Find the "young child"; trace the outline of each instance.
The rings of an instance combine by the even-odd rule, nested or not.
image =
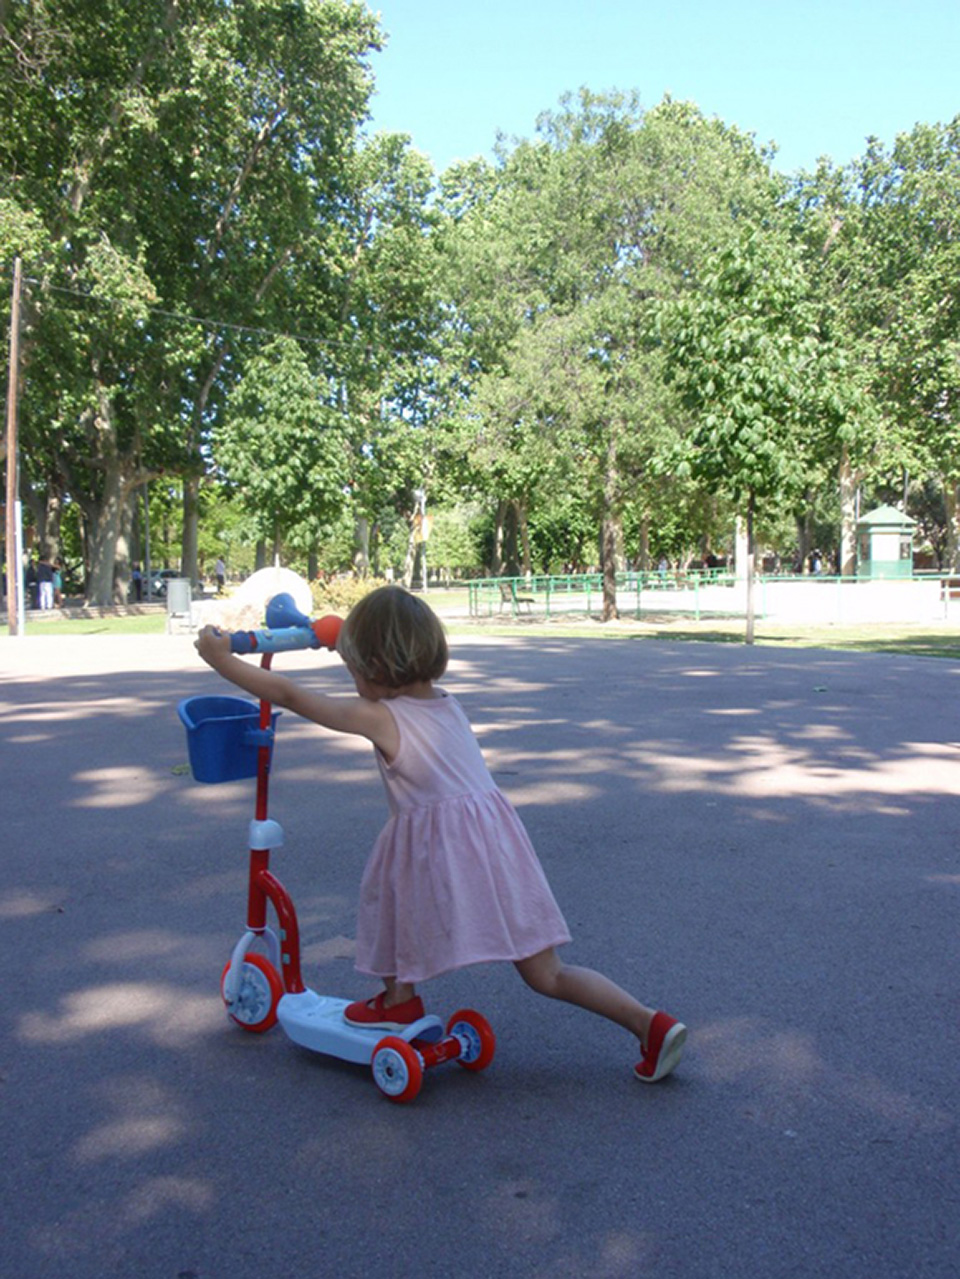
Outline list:
[[[382,980],[384,989],[373,999],[349,1005],[344,1014],[349,1023],[394,1031],[424,1015],[416,985],[444,972],[484,961],[512,961],[523,980],[538,993],[577,1005],[617,1023],[638,1036],[643,1059],[633,1068],[636,1079],[652,1084],[671,1072],[681,1057],[687,1028],[665,1013],[652,1011],[598,972],[562,963],[555,948],[572,939],[521,820],[491,777],[469,723],[456,700],[433,686],[446,670],[449,655],[443,627],[427,604],[398,587],[388,586],[371,592],[354,607],[340,630],[338,649],[356,685],[357,696],[328,696],[303,689],[296,682],[231,655],[229,637],[208,626],[195,641],[201,657],[222,676],[249,693],[332,730],[362,736],[373,743],[391,814],[369,857],[361,883],[356,946],[356,969]]]

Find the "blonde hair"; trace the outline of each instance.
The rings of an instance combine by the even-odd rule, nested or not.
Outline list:
[[[392,689],[441,678],[447,667],[448,651],[446,637],[439,619],[426,603],[397,586],[385,586],[373,591],[358,602],[350,612],[340,631],[336,649],[350,669],[364,678]]]

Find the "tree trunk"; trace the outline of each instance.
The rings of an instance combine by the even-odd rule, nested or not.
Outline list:
[[[522,502],[517,502],[517,529],[521,552],[521,570],[524,575],[529,578],[532,572],[532,562],[526,504]]]
[[[515,576],[520,572],[518,545],[518,527],[520,516],[519,503],[514,499],[501,499],[498,504],[495,529],[491,572],[494,577],[506,575]]]
[[[738,581],[743,581],[749,577],[749,554],[750,550],[749,537],[749,515],[745,529],[743,517],[737,515],[735,523],[734,561],[735,569],[735,575]]]
[[[640,523],[637,567],[642,572],[648,572],[650,568],[650,525],[649,518],[644,517]]]
[[[812,541],[811,519],[809,509],[805,509],[804,513],[796,517],[799,562],[795,570],[801,574],[808,574],[810,565],[810,553],[813,548]]]
[[[127,495],[121,505],[114,561],[113,580],[113,589],[114,603],[123,605],[129,601],[131,561],[131,547],[133,524],[133,504]]]
[[[89,602],[95,606],[108,607],[114,603],[114,572],[124,496],[119,464],[115,458],[108,460],[104,470],[102,494],[96,510],[87,507],[89,572],[86,595]]]
[[[93,605],[107,607],[115,602],[115,568],[124,508],[139,476],[139,468],[136,459],[139,451],[136,445],[124,452],[120,451],[110,389],[101,384],[97,389],[98,405],[91,425],[98,441],[97,448],[99,480],[96,494],[88,493],[78,499],[84,513],[86,526],[87,572],[86,597]],[[65,461],[61,460],[69,486],[69,473]]]
[[[63,493],[56,480],[48,476],[45,490],[38,491],[26,481],[26,477],[21,477],[20,496],[23,503],[32,513],[39,547],[53,559],[61,554],[61,526],[63,507]]]
[[[606,622],[619,619],[616,579],[620,538],[620,529],[618,520],[612,514],[602,520],[601,546],[602,594],[603,601],[602,612],[602,620]]]
[[[840,458],[839,479],[841,515],[840,568],[841,577],[852,577],[856,575],[856,500],[858,479],[851,465],[847,449],[844,447]]]
[[[952,479],[944,479],[943,484],[946,511],[947,535],[946,561],[950,566],[953,573],[960,572],[960,522],[960,503],[958,491],[958,483]]]
[[[210,395],[230,352],[230,343],[226,340],[212,354],[211,364],[199,389],[192,419],[194,426],[187,445],[196,458],[197,474],[184,478],[182,543],[181,554],[181,573],[190,579],[194,587],[199,585],[198,545],[199,495],[201,480],[205,467],[201,446],[204,435],[203,423],[205,419]]]
[[[616,466],[616,432],[611,428],[607,446],[603,485],[603,513],[601,527],[601,564],[603,583],[602,621],[606,622],[619,619],[617,604],[616,577],[621,539],[621,530],[616,508],[618,478]]]
[[[498,504],[495,525],[493,551],[491,567],[491,576],[498,577],[503,575],[504,526],[508,503],[502,500]]]
[[[409,526],[408,540],[402,575],[402,583],[408,590],[412,588],[413,577],[416,561],[417,544],[416,539],[416,533],[413,521],[411,520]]]
[[[355,520],[354,532],[355,548],[353,559],[354,570],[362,576],[366,576],[370,567],[370,527],[369,520],[361,516]]]
[[[746,625],[745,642],[749,645],[754,644],[755,630],[755,598],[754,594],[755,578],[755,538],[754,529],[755,495],[751,492],[748,503],[747,518],[746,589]]]
[[[183,525],[180,569],[183,576],[189,579],[195,588],[199,583],[198,548],[199,499],[200,477],[186,477],[183,483],[183,499],[182,503]]]
[[[504,563],[503,567],[507,575],[514,577],[519,575],[521,570],[518,535],[519,517],[519,505],[515,498],[505,502],[501,551]]]

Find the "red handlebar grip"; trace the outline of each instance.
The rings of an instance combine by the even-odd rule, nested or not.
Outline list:
[[[335,650],[343,619],[335,615],[327,615],[312,622],[312,629],[320,646],[325,647],[330,650]]]

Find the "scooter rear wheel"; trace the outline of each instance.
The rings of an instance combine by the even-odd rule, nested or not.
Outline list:
[[[423,1068],[420,1057],[407,1041],[395,1036],[387,1036],[377,1044],[371,1062],[374,1081],[388,1099],[397,1103],[412,1102],[417,1096],[422,1086]]]
[[[492,1062],[495,1052],[496,1038],[487,1020],[479,1013],[470,1009],[462,1009],[451,1016],[447,1025],[447,1034],[455,1036],[465,1042],[467,1050],[456,1060],[464,1069],[475,1071],[483,1070]]]
[[[275,968],[264,956],[257,953],[248,953],[244,959],[239,990],[233,1005],[226,1003],[225,982],[230,969],[230,960],[225,966],[221,980],[221,993],[231,1021],[250,1033],[262,1033],[272,1028],[277,1022],[277,1007],[283,994],[283,986]]]

